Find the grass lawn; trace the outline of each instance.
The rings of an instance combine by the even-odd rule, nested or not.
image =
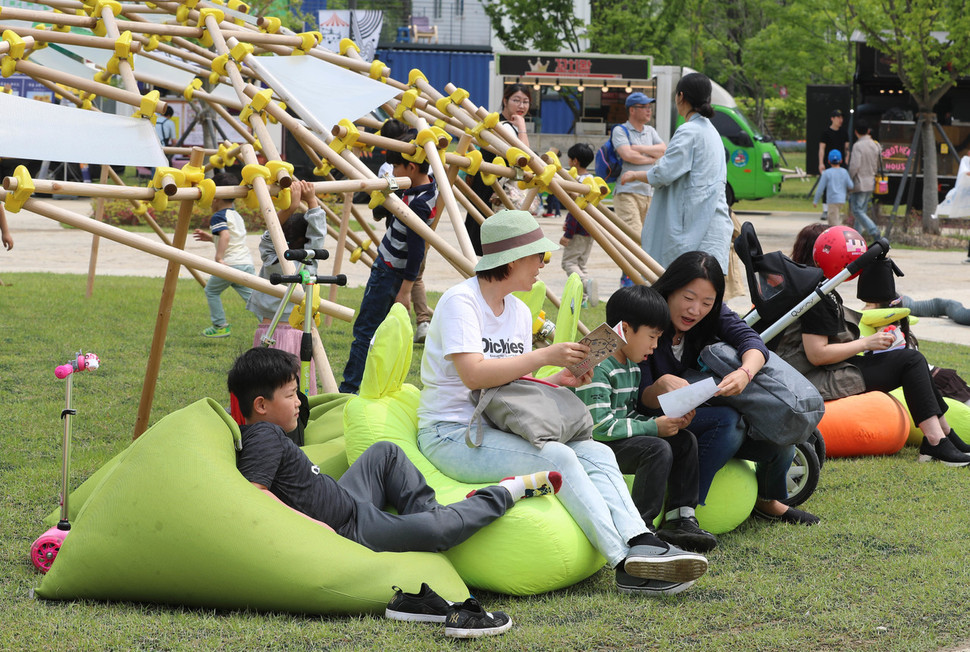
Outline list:
[[[819,527],[803,528],[749,522],[720,538],[720,546],[709,555],[711,569],[690,591],[665,600],[630,599],[615,592],[607,569],[572,587],[544,595],[518,598],[480,592],[485,607],[510,612],[517,625],[505,636],[469,643],[445,640],[438,628],[372,618],[323,617],[219,611],[133,603],[50,602],[31,599],[30,590],[42,580],[27,558],[31,542],[44,531],[40,520],[58,504],[64,385],[52,371],[81,347],[102,357],[102,369],[79,376],[74,386],[73,487],[130,443],[163,280],[106,276],[97,280],[93,298],[85,300],[83,275],[3,274],[10,287],[0,287],[0,397],[6,410],[0,436],[0,482],[3,486],[0,528],[0,649],[373,649],[396,650],[485,649],[760,649],[937,649],[970,639],[965,606],[970,603],[970,568],[966,556],[970,541],[970,471],[916,463],[911,447],[892,457],[827,461],[816,493],[805,506],[824,519]],[[235,356],[249,346],[255,321],[232,292],[223,297],[234,332],[231,338],[209,341],[198,334],[207,324],[207,303],[192,279],[179,282],[151,422],[206,395],[226,404],[225,373]],[[926,343],[924,350],[930,360],[970,376],[970,347]],[[321,334],[338,377],[350,342],[350,324],[336,322]],[[340,288],[338,299],[346,305],[357,306],[363,290]],[[589,325],[603,320],[603,304],[583,317]],[[416,354],[410,377],[416,384],[420,356]],[[523,555],[542,541],[523,542]]]

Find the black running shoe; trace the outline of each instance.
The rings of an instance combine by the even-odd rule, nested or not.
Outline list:
[[[695,582],[694,580],[682,582],[672,582],[663,580],[638,578],[627,573],[618,567],[616,571],[616,587],[619,592],[630,595],[640,595],[652,597],[677,594],[691,587]]]
[[[951,467],[964,467],[970,465],[970,455],[960,452],[956,447],[954,443],[947,438],[942,438],[936,446],[930,446],[928,440],[924,437],[919,448],[918,462],[930,462],[937,461]]]
[[[460,604],[453,604],[447,615],[445,622],[445,636],[457,638],[474,638],[500,634],[511,628],[512,624],[511,618],[503,612],[486,612],[475,598],[469,598]]]
[[[422,583],[420,591],[413,594],[404,592],[397,586],[392,587],[395,591],[395,595],[388,604],[385,611],[385,617],[389,619],[404,621],[443,623],[454,604],[435,593],[426,583]]]
[[[692,516],[690,517],[667,520],[656,533],[659,538],[667,543],[688,551],[704,553],[713,550],[717,544],[717,540],[715,536],[699,527],[697,519]]]
[[[959,451],[965,454],[970,454],[970,446],[959,437],[955,431],[951,428],[950,432],[947,436],[947,438],[955,447]]]
[[[763,520],[787,523],[787,524],[811,526],[820,523],[820,518],[808,512],[789,506],[785,512],[780,515],[775,515],[762,511],[755,507],[752,512],[754,516]]]

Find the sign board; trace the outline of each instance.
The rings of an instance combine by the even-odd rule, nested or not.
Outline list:
[[[495,54],[495,68],[497,74],[504,77],[546,78],[597,80],[649,81],[652,77],[652,56],[606,55],[593,53],[501,52]]]

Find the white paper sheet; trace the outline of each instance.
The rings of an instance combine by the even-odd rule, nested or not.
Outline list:
[[[153,126],[149,120],[83,110],[0,93],[0,157],[102,164],[154,167],[168,165]]]
[[[703,380],[658,396],[660,406],[666,416],[672,418],[680,417],[702,404],[717,393],[717,385],[712,377]]]
[[[399,90],[354,72],[309,56],[278,57],[255,57],[254,67],[259,74],[264,69],[280,84],[273,89],[286,100],[288,95],[293,97],[329,130],[345,117],[352,121],[360,118],[399,94]],[[296,110],[291,102],[287,100],[291,107]]]

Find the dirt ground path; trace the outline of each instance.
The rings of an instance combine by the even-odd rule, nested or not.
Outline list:
[[[0,280],[8,272],[42,272],[87,274],[92,236],[82,230],[67,228],[52,220],[23,210],[6,216],[15,241],[14,249],[8,252],[0,250]],[[897,280],[897,291],[921,299],[936,297],[952,298],[970,306],[970,264],[964,264],[965,252],[931,252],[923,250],[894,249],[890,254],[906,275]],[[102,238],[99,245],[97,275],[164,276],[167,261]],[[795,235],[803,226],[818,218],[814,213],[742,213],[738,217],[754,224],[764,251],[789,251]],[[922,318],[915,331],[921,339],[970,345],[970,327],[958,325],[946,318]],[[463,279],[436,251],[431,250],[424,280],[429,290],[443,291]],[[605,300],[618,285],[619,270],[606,254],[595,246],[589,267],[599,284],[601,298]],[[561,291],[566,278],[559,265],[559,254],[554,254],[552,260],[540,277],[557,293]],[[351,285],[364,285],[370,271],[362,264],[350,264],[345,257],[342,269]],[[561,219],[540,218],[539,222],[550,239],[558,242],[562,227]],[[90,201],[63,199],[54,201],[63,208],[90,215]],[[196,242],[190,238],[185,250],[206,257],[212,257],[212,244]],[[849,281],[839,289],[848,306],[861,307],[855,296],[855,281]],[[456,242],[449,220],[442,220],[438,228],[441,235],[450,242]],[[740,296],[730,302],[731,307],[742,313],[749,307],[749,300]],[[249,235],[249,243],[256,262],[258,235]],[[330,272],[332,261],[321,265],[321,272]],[[144,233],[139,236],[158,241],[154,233]],[[190,277],[184,267],[180,275]],[[327,243],[333,255],[333,243]],[[382,224],[378,223],[378,232],[382,231]]]

